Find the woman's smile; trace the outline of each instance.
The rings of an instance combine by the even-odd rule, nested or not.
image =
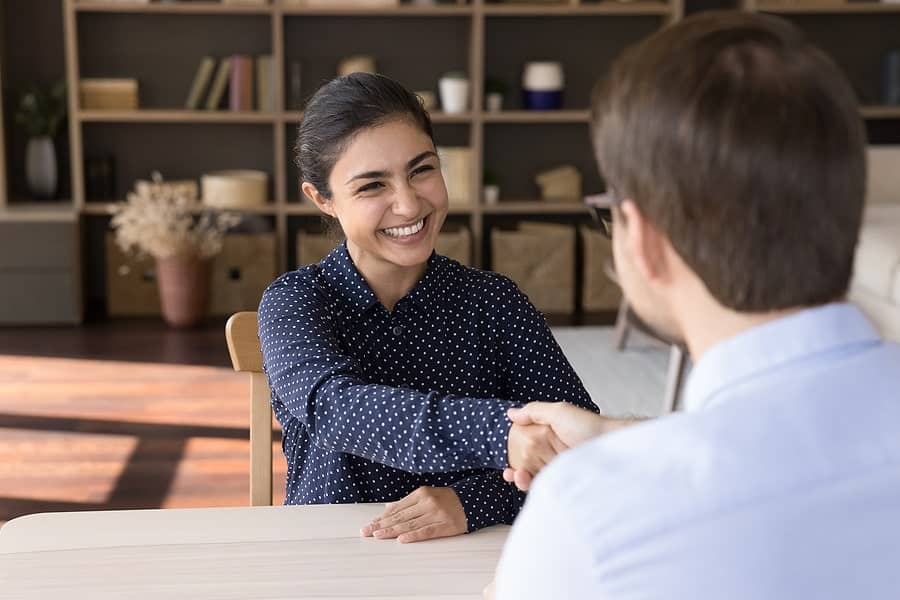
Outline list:
[[[407,225],[382,229],[378,231],[379,235],[392,241],[406,244],[416,242],[427,237],[427,227],[430,215],[428,215],[414,223]]]

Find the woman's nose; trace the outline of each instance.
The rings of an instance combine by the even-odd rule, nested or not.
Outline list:
[[[406,184],[399,188],[394,198],[393,212],[399,216],[407,218],[414,218],[420,215],[421,202],[413,186]]]

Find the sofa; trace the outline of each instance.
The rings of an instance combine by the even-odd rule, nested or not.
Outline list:
[[[855,260],[849,299],[859,306],[885,338],[900,342],[900,146],[872,146],[869,150],[869,177],[865,213]]]

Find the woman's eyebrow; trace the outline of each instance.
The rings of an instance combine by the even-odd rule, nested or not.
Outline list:
[[[358,179],[374,179],[388,177],[390,172],[384,171],[368,171],[352,176],[345,184],[349,184]],[[411,159],[407,164],[407,169],[410,169],[420,162],[432,156],[437,157],[437,154],[433,151],[426,151]]]
[[[407,169],[410,169],[423,160],[432,156],[437,157],[437,154],[433,151],[426,151],[411,159],[407,164]]]

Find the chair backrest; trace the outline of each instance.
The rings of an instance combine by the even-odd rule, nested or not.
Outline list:
[[[234,371],[249,373],[251,381],[250,392],[250,502],[252,506],[271,505],[273,493],[272,480],[272,415],[268,382],[262,368],[263,361],[258,334],[257,312],[239,312],[231,316],[226,323],[226,340]]]

